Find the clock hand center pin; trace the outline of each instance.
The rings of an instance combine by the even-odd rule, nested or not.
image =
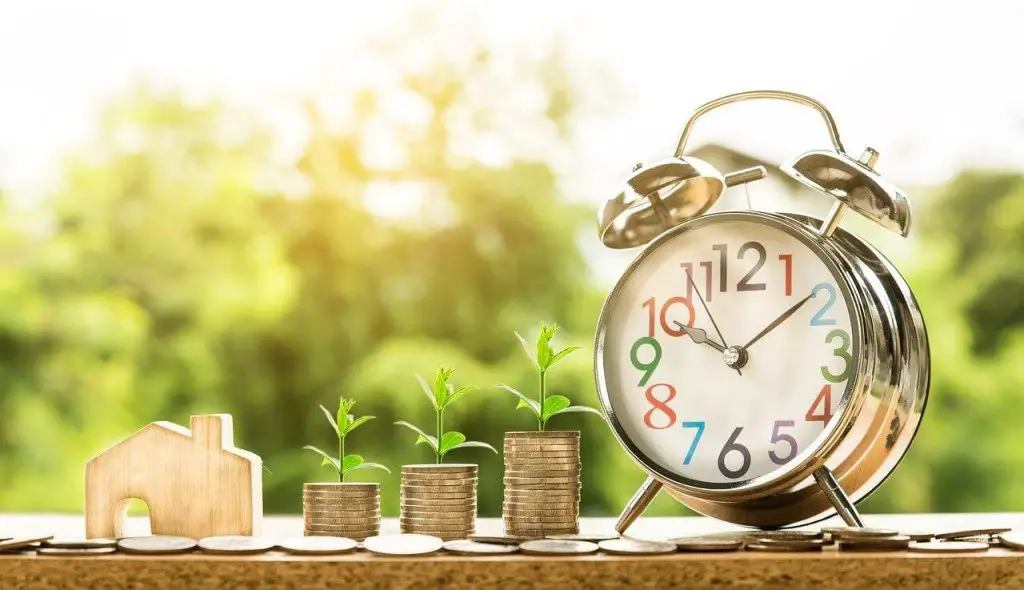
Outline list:
[[[723,358],[728,366],[736,370],[739,375],[742,376],[741,368],[746,361],[746,355],[745,350],[737,347],[732,347],[722,351]],[[690,272],[685,272],[689,284],[693,292],[697,294],[698,299],[701,305],[709,319],[724,347],[729,347],[722,333],[710,312],[699,290],[694,283]],[[727,351],[735,348],[736,354],[736,358],[731,362],[733,355]],[[707,341],[706,331],[704,332],[704,339]]]

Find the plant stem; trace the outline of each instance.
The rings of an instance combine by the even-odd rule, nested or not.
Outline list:
[[[545,371],[541,370],[539,373],[539,391],[540,413],[538,419],[539,431],[545,431],[545,422],[543,418],[544,407],[546,394],[545,389]]]
[[[442,435],[443,433],[443,409],[439,409],[436,414],[436,434],[437,440],[436,463],[441,465],[443,458],[440,449]]]
[[[344,435],[339,435],[339,482],[343,484],[345,475],[344,470],[344,460],[345,454]]]

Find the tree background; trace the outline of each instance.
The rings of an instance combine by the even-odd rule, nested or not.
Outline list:
[[[436,28],[416,26],[366,48],[394,75],[331,102],[297,101],[310,132],[300,157],[283,167],[273,156],[276,140],[250,112],[216,100],[200,101],[143,82],[104,109],[92,142],[65,160],[57,190],[29,206],[0,197],[0,511],[80,511],[85,460],[106,446],[154,419],[185,423],[192,412],[228,412],[235,416],[236,443],[264,457],[265,512],[301,512],[301,484],[331,477],[303,444],[329,445],[330,430],[316,405],[334,406],[340,393],[358,399],[357,413],[378,416],[349,442],[354,450],[393,468],[393,475],[355,475],[383,481],[385,515],[397,514],[398,465],[429,460],[427,450],[391,422],[430,415],[414,377],[444,364],[456,367],[456,382],[480,388],[451,411],[448,422],[471,438],[499,446],[504,431],[531,428],[531,419],[493,385],[503,381],[532,392],[531,369],[513,336],[514,329],[532,336],[539,320],[559,322],[562,341],[583,346],[552,374],[551,390],[596,406],[590,354],[596,319],[607,288],[586,260],[594,246],[593,211],[568,192],[554,169],[577,130],[577,114],[614,99],[614,84],[596,67],[583,72],[568,66],[557,43],[532,54],[452,51]],[[933,387],[926,419],[916,442],[894,477],[866,504],[875,511],[1024,510],[1018,467],[1024,459],[1024,448],[1014,442],[1024,379],[1024,262],[1024,180],[1019,173],[965,169],[947,185],[922,192],[912,255],[897,257],[925,311],[933,353]],[[644,478],[599,419],[567,414],[557,426],[584,431],[583,515],[614,515]],[[480,515],[500,514],[500,479],[481,477]],[[482,473],[500,473],[501,457],[471,449],[460,458],[480,463]],[[651,514],[686,514],[686,508],[661,497]]]

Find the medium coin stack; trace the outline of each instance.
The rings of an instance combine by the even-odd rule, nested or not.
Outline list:
[[[401,480],[401,508],[400,525],[402,533],[416,533],[438,537],[444,540],[464,539],[475,532],[475,522],[477,511],[478,467],[471,464],[424,464],[424,465],[403,465]]]
[[[532,431],[528,432],[507,432],[504,441],[504,462],[505,466],[503,516],[505,534],[529,537],[541,537],[554,534],[573,534],[579,532],[580,474],[580,433],[575,431]]]
[[[303,503],[305,536],[335,536],[360,540],[379,534],[380,520],[380,491],[378,483],[305,483],[303,493]]]

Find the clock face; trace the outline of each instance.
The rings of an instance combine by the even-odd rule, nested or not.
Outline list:
[[[813,248],[778,224],[742,219],[742,215],[731,214],[719,219],[704,217],[655,247],[620,282],[605,311],[602,348],[598,352],[598,371],[604,375],[603,394],[614,413],[620,435],[661,472],[684,484],[710,489],[732,487],[775,472],[814,448],[840,407],[856,377],[859,353],[847,289]]]

